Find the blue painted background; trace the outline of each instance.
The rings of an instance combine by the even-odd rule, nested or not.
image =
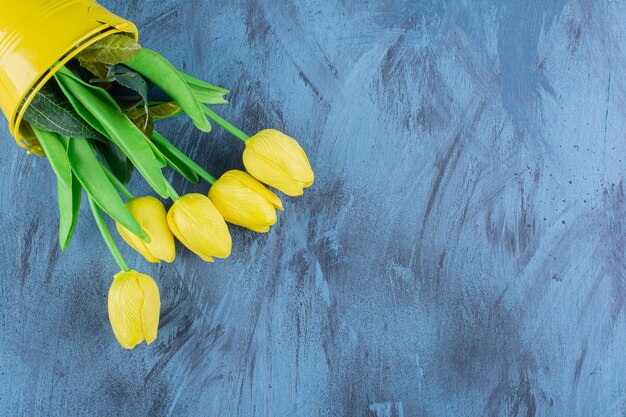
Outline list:
[[[250,133],[275,126],[300,140],[317,174],[315,186],[299,199],[285,198],[286,211],[268,236],[233,228],[233,257],[208,265],[182,249],[174,266],[151,266],[125,246],[127,261],[158,279],[164,299],[158,342],[129,352],[118,347],[107,322],[106,295],[115,269],[88,211],[83,209],[74,242],[66,255],[58,252],[55,184],[46,160],[25,156],[14,144],[4,125],[0,129],[0,272],[0,415],[13,416],[427,416],[626,416],[626,206],[623,179],[626,168],[626,3],[585,0],[557,1],[293,1],[107,0],[102,3],[139,24],[144,45],[160,51],[181,69],[232,89],[231,106],[219,110]],[[216,174],[241,165],[241,144],[218,129],[207,135],[196,131],[186,119],[165,122],[162,132]],[[169,173],[180,192],[207,191]],[[147,186],[136,178],[134,188],[147,194]]]

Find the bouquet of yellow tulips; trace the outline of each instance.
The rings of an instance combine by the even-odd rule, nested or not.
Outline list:
[[[19,143],[33,153],[46,157],[56,177],[60,218],[59,239],[63,251],[68,247],[75,227],[84,190],[96,223],[105,243],[121,270],[114,278],[108,297],[109,319],[116,338],[124,348],[131,349],[145,340],[149,345],[157,336],[160,307],[159,288],[153,279],[130,268],[124,259],[107,226],[103,212],[112,218],[122,239],[149,262],[173,262],[176,256],[175,238],[206,262],[230,256],[232,244],[228,223],[261,233],[268,232],[277,219],[277,210],[284,210],[280,198],[265,186],[270,186],[290,196],[298,196],[313,183],[314,175],[306,155],[296,140],[276,130],[266,129],[250,137],[220,116],[208,106],[226,104],[224,97],[228,91],[178,71],[165,58],[137,43],[134,26],[103,9],[91,0],[58,2],[67,6],[66,13],[83,4],[102,21],[114,21],[116,30],[109,33],[103,29],[75,45],[71,53],[60,54],[48,67],[38,62],[42,74],[35,74],[27,85],[16,85],[10,74],[18,69],[0,52],[0,66],[0,94],[15,98],[0,104]],[[231,170],[216,179],[198,163],[178,149],[155,129],[156,121],[182,114],[188,115],[198,129],[208,133],[213,122],[244,142],[243,163],[247,171]],[[194,184],[202,180],[210,186],[207,194],[190,194],[179,196],[163,174],[163,168],[171,168]],[[135,196],[127,185],[135,168],[159,197],[173,201],[169,208],[155,196]],[[23,8],[44,5],[43,0],[29,0],[23,5],[0,6],[15,14],[23,13]],[[8,26],[6,18],[0,17],[0,45],[4,26]],[[30,38],[22,42],[35,42]]]

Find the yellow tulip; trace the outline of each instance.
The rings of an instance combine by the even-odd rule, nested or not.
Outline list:
[[[201,194],[187,194],[176,200],[170,209],[167,216],[168,225],[175,236],[189,249],[207,262],[213,262],[213,257],[225,258],[230,255],[232,247],[232,239],[223,217],[208,197]]]
[[[151,277],[133,270],[126,272],[122,271],[115,276],[108,295],[108,310],[109,318],[115,337],[124,349],[132,349],[145,340],[147,344],[151,344],[157,337],[160,309],[160,299],[158,286]]]
[[[237,170],[231,170],[222,175],[210,188],[209,197],[223,216],[226,221],[261,233],[268,232],[270,227],[277,222],[276,209],[283,210],[282,203],[276,195],[247,173]]]
[[[131,247],[144,256],[147,261],[155,263],[161,260],[170,263],[175,259],[175,245],[173,236],[167,224],[167,214],[164,206],[159,200],[153,197],[148,196],[131,199],[127,202],[126,206],[150,238],[150,244],[145,242],[120,224],[116,224],[118,232],[122,237]]]
[[[305,153],[297,141],[277,130],[267,129],[258,133],[247,140],[243,156],[243,162],[248,172],[258,180],[275,188],[290,196],[298,196],[303,194],[303,189],[312,185],[314,181],[314,175],[307,157]]]

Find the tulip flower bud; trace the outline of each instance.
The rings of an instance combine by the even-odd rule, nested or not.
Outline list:
[[[175,236],[189,249],[207,262],[213,262],[213,257],[225,258],[230,255],[232,247],[232,239],[223,217],[208,197],[201,194],[187,194],[176,200],[170,209],[167,216],[168,225]]]
[[[312,185],[314,181],[314,174],[305,153],[296,140],[276,130],[268,129],[258,133],[247,140],[243,158],[244,165],[250,174],[258,180],[275,188],[290,196],[298,196],[303,194],[303,189]]]
[[[161,260],[170,263],[175,259],[175,245],[173,236],[167,224],[167,214],[164,206],[159,200],[153,197],[147,196],[132,199],[127,202],[126,206],[150,238],[150,243],[146,243],[123,226],[118,223],[116,224],[118,232],[127,243],[134,249],[146,258],[147,261],[155,263]]]
[[[123,271],[114,276],[114,280],[110,288],[108,298],[108,308],[109,318],[115,337],[124,349],[132,349],[145,340],[147,344],[151,344],[157,337],[160,309],[160,299],[158,286],[151,277],[132,270],[127,272]]]
[[[231,170],[222,175],[211,187],[209,197],[223,216],[226,221],[261,233],[268,232],[270,228],[277,221],[276,209],[283,210],[282,203],[276,195],[247,173],[237,170]]]

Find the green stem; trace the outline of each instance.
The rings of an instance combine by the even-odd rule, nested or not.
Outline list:
[[[111,170],[102,163],[101,165],[107,176],[113,185],[129,200],[134,198],[134,196],[130,190],[110,171]]]
[[[164,148],[166,148],[176,156],[180,159],[184,161],[186,165],[194,171],[202,178],[210,184],[213,184],[218,180],[209,173],[189,157],[173,145],[164,137],[155,131],[152,136],[152,140],[157,143]]]
[[[170,197],[173,201],[175,201],[179,199],[180,197],[178,194],[169,182],[166,182],[166,186],[167,186]]]
[[[224,119],[208,107],[204,106],[202,107],[204,114],[217,124],[219,125],[227,131],[241,140],[245,143],[245,142],[251,137]]]
[[[113,239],[104,220],[102,213],[100,209],[92,199],[91,197],[88,197],[89,203],[95,220],[99,230],[108,248],[120,269],[127,272],[129,268],[124,259]]]

